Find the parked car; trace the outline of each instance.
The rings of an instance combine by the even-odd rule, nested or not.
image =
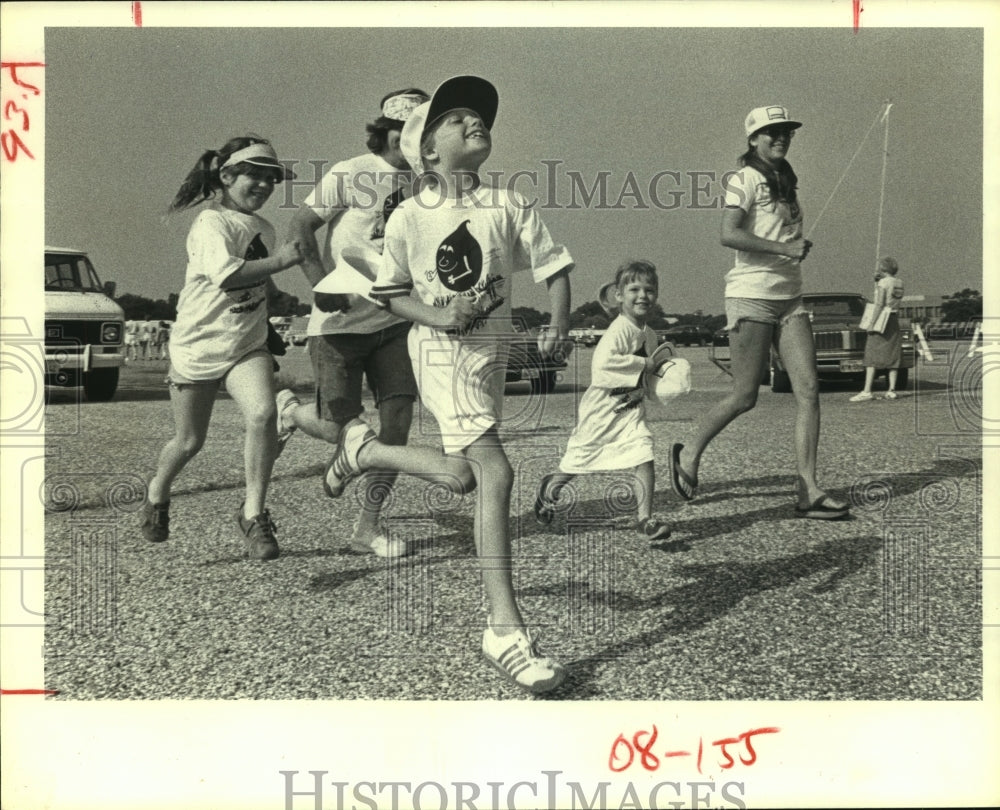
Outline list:
[[[509,352],[505,379],[507,383],[529,380],[532,394],[548,394],[555,390],[558,374],[568,366],[565,357],[555,357],[544,361],[539,353],[537,336],[526,333],[522,333],[509,339]]]
[[[712,330],[704,326],[690,325],[678,325],[658,332],[658,343],[671,342],[676,345],[693,346],[691,345],[705,346],[712,342],[713,336]]]
[[[817,370],[820,380],[863,380],[865,373],[864,356],[867,334],[859,325],[867,300],[863,295],[850,293],[817,293],[803,295],[803,304],[809,310],[817,356]],[[915,364],[915,348],[910,320],[899,318],[902,337],[902,357],[897,379],[897,389],[907,389],[910,370]],[[780,393],[791,392],[790,379],[778,353],[771,349],[771,390]]]
[[[114,284],[103,285],[86,252],[78,249],[47,247],[45,251],[45,383],[50,386],[83,387],[87,401],[107,401],[113,398],[118,386],[120,370],[125,363],[124,342],[124,310],[112,300]]]
[[[605,329],[598,330],[592,327],[587,328],[573,329],[569,331],[569,336],[578,344],[587,347],[595,346],[606,331]]]

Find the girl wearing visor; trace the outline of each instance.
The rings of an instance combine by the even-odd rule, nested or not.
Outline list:
[[[278,447],[274,398],[273,361],[267,349],[267,289],[270,276],[295,265],[302,259],[298,242],[288,242],[275,250],[274,227],[257,213],[273,194],[275,184],[295,176],[278,161],[275,151],[265,139],[249,136],[231,139],[221,149],[206,151],[186,178],[168,209],[171,213],[214,201],[195,218],[187,237],[187,265],[185,282],[177,303],[177,318],[171,334],[171,360],[168,379],[176,432],[160,453],[157,470],[148,485],[141,526],[145,538],[158,543],[169,537],[169,506],[172,481],[203,446],[216,396],[222,382],[244,415],[246,429],[244,456],[247,497],[233,518],[250,559],[269,560],[279,556],[274,524],[263,503]]]
[[[735,265],[726,276],[725,302],[735,388],[698,422],[693,439],[686,445],[674,443],[671,453],[671,484],[681,499],[691,501],[697,492],[699,463],[706,447],[732,420],[756,406],[759,385],[772,345],[777,349],[789,374],[797,406],[794,443],[798,477],[795,516],[814,519],[838,519],[848,515],[849,504],[826,493],[816,481],[816,462],[820,421],[815,348],[808,313],[801,303],[801,261],[807,257],[812,243],[802,237],[802,213],[797,194],[797,176],[786,159],[795,131],[803,125],[791,118],[786,107],[775,105],[753,109],[744,121],[748,149],[738,160],[740,168],[727,181],[720,243],[735,250]]]

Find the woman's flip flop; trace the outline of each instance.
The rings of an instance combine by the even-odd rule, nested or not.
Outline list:
[[[672,447],[670,459],[670,476],[672,487],[675,493],[685,501],[691,501],[695,496],[698,485],[697,479],[689,476],[680,465],[680,454],[684,445],[676,442]]]

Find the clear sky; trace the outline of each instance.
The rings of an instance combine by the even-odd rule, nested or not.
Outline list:
[[[806,291],[845,290],[869,294],[875,260],[884,128],[871,129],[884,100],[891,100],[881,252],[898,258],[907,293],[948,294],[968,286],[982,290],[983,37],[979,29],[853,28],[846,22],[841,28],[323,28],[49,28],[46,35],[46,242],[89,250],[102,277],[118,282],[118,292],[164,298],[183,284],[185,235],[193,214],[162,221],[164,209],[201,151],[251,131],[271,139],[282,158],[297,159],[300,179],[314,176],[309,161],[334,161],[364,152],[364,125],[378,114],[378,101],[388,91],[413,84],[429,91],[449,75],[474,72],[495,82],[501,97],[492,153],[483,170],[510,173],[527,170],[516,188],[539,199],[545,223],[576,259],[573,307],[592,299],[600,282],[626,257],[651,259],[661,270],[661,303],[667,312],[722,312],[723,278],[732,253],[719,245],[719,179],[746,147],[742,121],[751,107],[784,103],[804,125],[789,150],[814,248],[803,267]],[[278,191],[262,212],[282,234],[293,209],[309,191],[304,184]],[[607,204],[570,207],[573,174],[589,188],[605,177]],[[515,286],[514,304],[548,309],[544,285]],[[280,287],[308,301],[309,290],[298,268],[275,277]]]

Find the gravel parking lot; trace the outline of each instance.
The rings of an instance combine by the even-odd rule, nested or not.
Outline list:
[[[557,463],[589,376],[590,349],[578,349],[555,394],[532,397],[525,382],[508,386],[503,435],[516,476],[511,516],[517,591],[543,650],[568,664],[572,677],[548,699],[591,700],[971,700],[982,695],[980,356],[965,358],[966,344],[936,344],[934,362],[920,361],[905,395],[894,401],[848,403],[854,384],[823,388],[820,481],[854,501],[852,519],[828,523],[794,518],[793,397],[762,388],[758,407],[720,435],[702,461],[700,497],[681,505],[667,482],[669,444],[688,435],[694,419],[728,389],[728,377],[708,361],[710,348],[680,349],[693,363],[695,391],[675,403],[667,420],[656,422],[658,482],[654,508],[676,524],[671,539],[651,544],[628,529],[628,482],[620,474],[575,479],[570,506],[547,528],[536,526],[531,510],[536,482]],[[396,563],[350,553],[343,547],[358,508],[353,490],[337,502],[325,498],[319,478],[331,448],[297,434],[276,465],[268,502],[279,528],[282,557],[273,563],[248,562],[232,517],[242,498],[242,422],[234,402],[220,396],[204,450],[179,477],[173,499],[171,540],[148,545],[135,526],[144,483],[173,427],[160,362],[127,367],[118,396],[108,404],[79,404],[71,394],[54,394],[47,407],[45,687],[64,699],[231,698],[532,699],[500,679],[478,653],[485,620],[472,541],[473,496],[450,500],[415,480],[401,479],[388,509],[391,530],[416,540],[416,554]],[[307,354],[294,347],[282,361],[282,378],[308,396],[312,384]],[[419,414],[412,441],[436,446],[434,422]]]

